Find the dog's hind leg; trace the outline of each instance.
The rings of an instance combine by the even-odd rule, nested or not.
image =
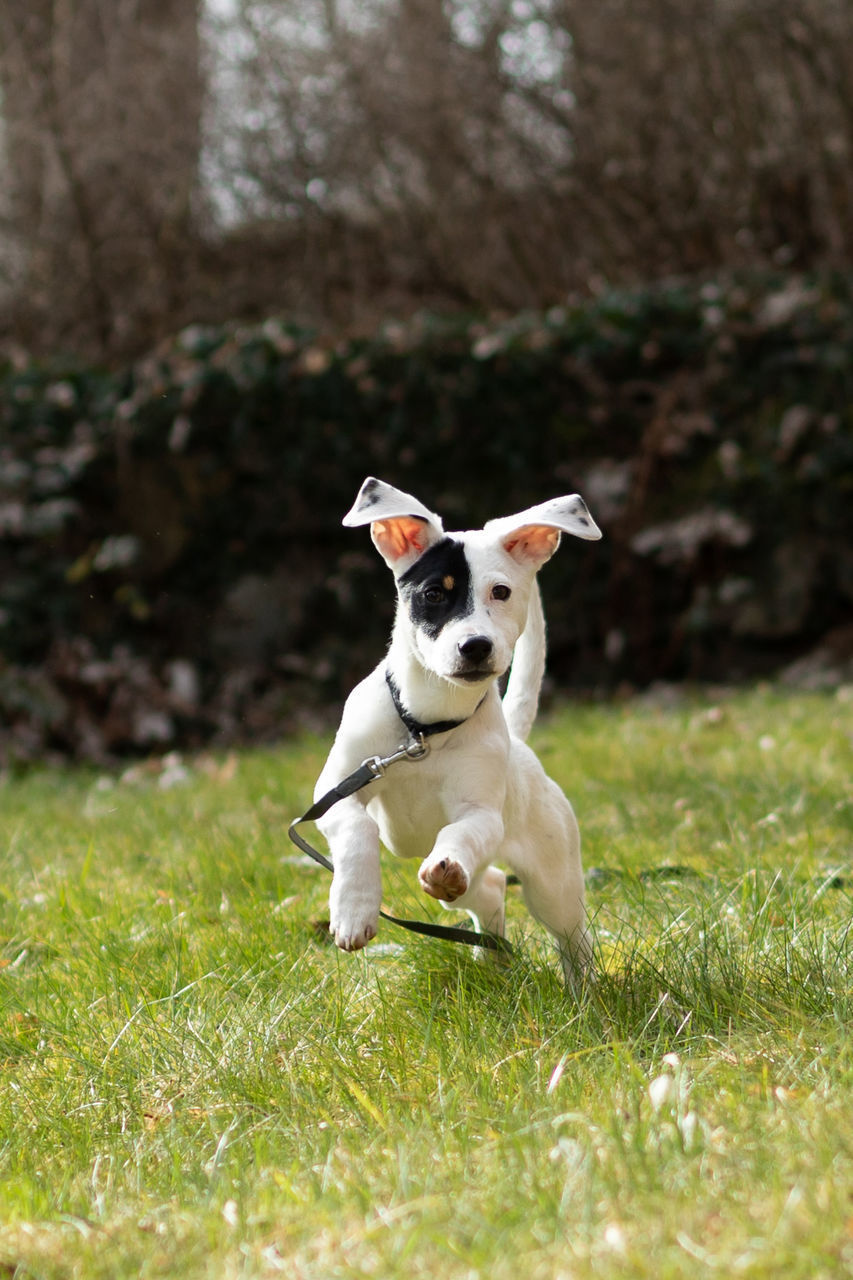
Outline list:
[[[506,876],[498,867],[487,866],[481,874],[477,876],[464,894],[451,903],[441,904],[451,909],[461,909],[467,912],[479,930],[503,937],[505,932],[505,902]]]
[[[524,898],[530,913],[553,935],[567,985],[577,993],[584,979],[591,976],[592,945],[586,919],[583,882],[580,870],[569,867],[555,868],[551,865],[545,875],[541,866],[519,868],[518,873]]]

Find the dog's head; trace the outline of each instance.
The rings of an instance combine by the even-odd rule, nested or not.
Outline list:
[[[424,667],[443,678],[463,684],[474,684],[500,677],[509,667],[515,645],[526,624],[531,589],[536,572],[555,553],[564,532],[586,539],[599,539],[602,535],[579,494],[557,498],[511,516],[489,521],[482,530],[445,533],[440,518],[413,497],[373,477],[367,478],[343,524],[350,527],[369,524],[374,544],[395,575],[402,618],[409,631],[412,647]]]

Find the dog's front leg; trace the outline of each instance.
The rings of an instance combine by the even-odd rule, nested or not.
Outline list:
[[[376,935],[382,895],[378,825],[368,816],[364,804],[354,796],[341,801],[318,824],[329,846],[334,867],[330,898],[330,930],[338,947],[347,951],[360,950]]]
[[[455,815],[453,820],[440,830],[432,850],[419,868],[419,882],[426,893],[444,902],[454,902],[466,893],[475,875],[490,861],[503,839],[504,827],[501,814],[494,809],[470,804]]]

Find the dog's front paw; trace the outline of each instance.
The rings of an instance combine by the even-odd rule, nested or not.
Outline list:
[[[430,857],[423,862],[419,870],[419,881],[426,894],[445,902],[453,902],[467,891],[469,884],[469,876],[461,864],[452,859]]]
[[[330,924],[330,931],[338,948],[350,952],[360,950],[376,936],[376,922],[356,922],[348,920],[333,920]]]
[[[370,883],[368,877],[364,876],[364,883],[358,886],[349,885],[337,872],[333,879],[330,894],[330,931],[338,948],[349,952],[360,950],[376,936],[381,898],[381,885],[377,876],[375,883]]]

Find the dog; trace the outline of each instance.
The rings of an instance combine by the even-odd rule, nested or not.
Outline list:
[[[490,521],[480,530],[445,534],[441,519],[414,497],[369,476],[342,523],[349,528],[369,524],[372,541],[395,577],[398,601],[388,656],[347,698],[338,733],[316,787],[315,801],[368,757],[388,754],[422,731],[429,735],[429,753],[418,763],[399,763],[366,790],[344,798],[317,823],[329,846],[334,869],[330,895],[330,933],[344,952],[362,949],[376,934],[381,898],[380,841],[397,856],[420,859],[418,878],[423,891],[446,906],[467,911],[480,929],[504,937],[506,876],[498,862],[517,875],[529,911],[554,937],[567,981],[574,983],[590,962],[591,944],[585,914],[579,829],[570,803],[524,741],[535,719],[545,662],[545,626],[536,574],[558,548],[563,532],[594,541],[602,535],[579,494],[557,498],[508,517]],[[510,671],[503,700],[498,680]]]

